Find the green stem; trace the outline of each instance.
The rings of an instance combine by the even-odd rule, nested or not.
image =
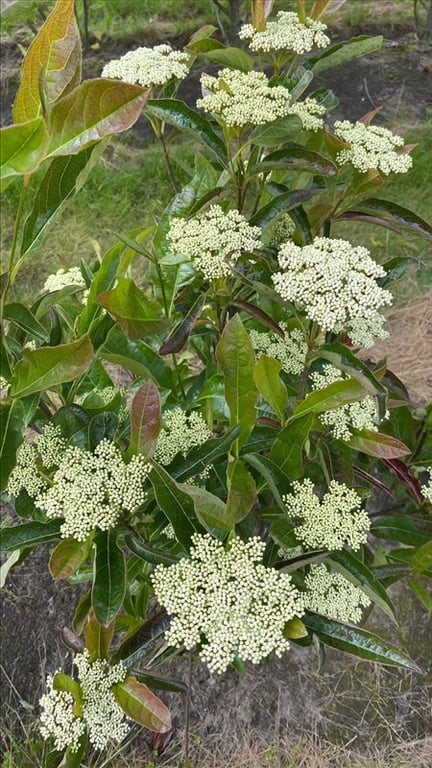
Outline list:
[[[158,137],[160,141],[162,146],[164,160],[168,176],[170,180],[174,192],[176,195],[179,191],[179,187],[172,168],[169,157],[169,153],[164,139],[163,133],[162,131]]]
[[[186,398],[186,394],[183,383],[180,370],[178,364],[176,355],[173,353],[171,357],[172,357],[173,362],[177,377],[179,388],[183,399],[185,400]]]

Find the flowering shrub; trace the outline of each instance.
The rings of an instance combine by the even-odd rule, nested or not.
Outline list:
[[[103,77],[80,83],[81,50],[72,0],[60,0],[26,55],[14,108],[14,124],[2,130],[2,184],[22,184],[7,272],[2,278],[1,482],[23,520],[0,533],[6,572],[42,542],[54,542],[49,565],[53,579],[78,578],[90,586],[71,620],[80,652],[75,658],[76,676],[53,672],[41,701],[41,732],[70,768],[80,765],[89,743],[98,750],[125,737],[131,719],[160,734],[171,731],[170,713],[151,687],[183,690],[183,685],[155,677],[153,671],[174,653],[193,652],[215,673],[288,652],[290,643],[328,645],[373,661],[410,668],[416,666],[404,652],[357,625],[375,605],[398,621],[387,586],[405,575],[414,591],[421,576],[431,576],[430,406],[415,409],[402,383],[383,364],[370,363],[363,351],[385,335],[385,311],[392,302],[391,284],[405,273],[409,260],[397,256],[382,265],[375,262],[365,247],[334,237],[333,226],[344,219],[356,220],[432,238],[432,228],[412,212],[373,194],[388,174],[408,171],[412,161],[402,140],[383,128],[370,125],[371,114],[354,124],[330,121],[336,97],[325,89],[304,95],[317,71],[377,48],[382,38],[359,39],[332,47],[322,16],[329,2],[299,3],[298,14],[283,12],[271,19],[271,2],[252,1],[252,20],[239,33],[250,49],[223,47],[205,26],[181,52],[164,45],[133,51],[103,68]],[[143,111],[162,147],[175,195],[155,226],[124,234],[99,262],[51,275],[28,308],[11,298],[21,265],[36,252],[62,204],[80,187],[96,158],[95,147],[105,137],[128,129]],[[170,141],[183,133],[197,142],[195,173],[180,190],[169,157]],[[220,66],[218,75],[201,74],[202,94],[193,109],[175,97],[180,82],[195,62]],[[367,502],[375,486],[397,500],[398,511],[377,514]],[[131,386],[119,390],[105,363],[120,365],[132,374]],[[130,258],[134,251],[148,261],[143,277]]]

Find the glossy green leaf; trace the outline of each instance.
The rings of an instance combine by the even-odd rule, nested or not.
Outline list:
[[[23,359],[16,365],[11,384],[10,393],[12,397],[21,398],[29,394],[54,387],[62,383],[70,381],[84,374],[92,364],[94,356],[93,348],[87,335],[75,341],[54,347],[46,347],[34,350],[28,349],[23,349]]]
[[[362,385],[354,379],[350,379],[342,381],[338,381],[331,384],[324,389],[311,392],[302,402],[297,405],[291,418],[293,420],[307,413],[320,413],[337,408],[348,403],[357,401],[364,397],[367,393]]]
[[[303,455],[304,447],[313,423],[314,417],[314,413],[309,413],[284,427],[278,434],[271,450],[270,458],[290,480],[291,482],[301,477],[303,473]],[[285,492],[289,489],[284,487]]]
[[[121,609],[126,589],[126,567],[124,555],[117,543],[115,530],[100,531],[95,538],[94,577],[92,591],[92,605],[96,618],[100,624],[107,625],[112,621]]]
[[[227,481],[228,493],[226,507],[226,522],[232,527],[246,517],[252,509],[256,500],[256,487],[254,479],[247,469],[243,461],[237,459],[228,465],[227,476]]]
[[[108,361],[122,366],[136,374],[145,378],[151,378],[159,386],[168,390],[176,389],[172,370],[151,346],[141,341],[131,341],[121,332],[117,328],[113,328],[110,332],[105,343],[100,351],[100,356]]]
[[[381,48],[383,44],[383,36],[370,37],[365,35],[361,35],[350,40],[339,43],[327,49],[320,55],[309,59],[305,62],[305,66],[312,69],[315,74],[319,73],[346,63],[360,57],[373,53]]]
[[[385,276],[377,279],[377,283],[382,287],[385,287],[401,279],[408,272],[409,268],[413,266],[414,261],[413,257],[407,256],[398,256],[400,257],[395,257],[385,262],[383,266],[386,272]]]
[[[254,381],[259,393],[272,407],[276,412],[283,423],[285,417],[285,409],[288,403],[288,395],[286,387],[279,376],[282,369],[280,362],[264,354],[262,354],[255,366],[254,371]]]
[[[0,409],[0,491],[6,487],[10,475],[16,464],[16,451],[23,441],[25,424],[23,422],[22,408],[20,401],[13,401],[10,405]]]
[[[331,160],[316,152],[308,149],[300,145],[290,144],[284,148],[271,153],[266,156],[264,160],[253,167],[253,172],[265,172],[275,170],[283,170],[299,172],[304,172],[329,177],[334,176],[337,172],[337,167]]]
[[[36,337],[39,341],[48,342],[49,340],[49,334],[46,328],[42,325],[31,311],[21,303],[9,303],[4,308],[4,316],[10,321],[29,334]]]
[[[0,550],[6,552],[17,549],[21,547],[37,544],[59,538],[62,520],[54,519],[46,523],[42,522],[31,522],[9,528],[5,527],[0,530]]]
[[[190,494],[185,492],[173,478],[159,465],[155,463],[149,477],[154,489],[156,500],[159,506],[173,526],[177,539],[187,551],[190,546],[191,537],[195,532],[200,531],[201,527],[196,519],[193,500]]]
[[[77,155],[60,157],[53,160],[39,186],[30,212],[24,224],[21,246],[21,256],[36,249],[41,243],[46,232],[67,200],[75,194],[81,186],[93,164],[91,163],[94,147],[90,147]]]
[[[249,223],[254,226],[264,227],[276,216],[282,212],[295,208],[301,203],[309,199],[321,191],[317,188],[304,189],[285,192],[272,198],[272,200],[260,208],[256,214],[252,217]]]
[[[220,65],[223,67],[239,70],[243,72],[248,72],[253,69],[254,61],[252,57],[243,50],[235,47],[227,47],[225,48],[216,48],[203,52],[203,56],[207,59]]]
[[[257,126],[252,132],[250,136],[251,143],[263,147],[271,147],[285,143],[298,134],[302,129],[302,123],[300,118],[295,115],[290,115],[276,119],[269,123]]]
[[[90,420],[90,416],[81,406],[75,405],[64,406],[56,411],[53,417],[53,424],[60,427],[62,435],[71,445],[86,449],[88,448],[88,425]]]
[[[131,551],[135,555],[146,562],[157,564],[161,563],[168,566],[176,563],[178,559],[156,547],[152,546],[148,543],[137,539],[129,534],[125,534],[125,544]]]
[[[225,145],[223,141],[213,129],[210,122],[200,114],[189,107],[184,102],[174,99],[158,99],[148,101],[145,112],[151,116],[156,118],[205,143],[212,151],[223,163],[227,163],[227,157]]]
[[[73,715],[77,716],[82,716],[82,691],[79,683],[68,675],[62,672],[56,672],[53,677],[53,689],[57,691],[62,691],[71,693],[74,699]]]
[[[230,426],[240,425],[240,433],[236,443],[236,455],[245,443],[255,424],[256,413],[255,408],[257,394],[253,379],[253,374],[255,362],[255,354],[249,336],[242,323],[237,313],[226,325],[216,349],[216,358],[223,372],[225,385],[225,395],[230,411]]]
[[[114,634],[115,623],[114,619],[106,625],[100,623],[95,616],[92,616],[85,628],[85,639],[86,647],[89,652],[91,661],[101,658],[108,659],[110,649]]]
[[[181,454],[175,458],[170,466],[170,474],[180,482],[199,474],[208,466],[221,456],[226,456],[235,440],[238,436],[240,431],[240,427],[235,427],[227,433],[218,438],[209,439],[204,445],[195,448],[190,451],[185,459]]]
[[[277,518],[271,522],[270,529],[270,534],[272,538],[278,545],[284,549],[290,549],[298,546],[298,541],[294,533],[295,523],[287,518],[286,515],[283,517]],[[315,553],[307,553],[312,555],[315,559]]]
[[[62,539],[57,545],[51,553],[49,564],[49,569],[51,574],[54,579],[68,579],[83,564],[88,557],[92,546],[93,536],[91,535],[84,541],[78,541],[73,538]]]
[[[432,226],[416,214],[410,210],[393,202],[378,198],[369,198],[356,205],[355,210],[382,217],[391,223],[395,224],[398,229],[405,230],[423,237],[427,239],[432,239]]]
[[[87,736],[85,732],[79,741],[79,745],[77,750],[73,751],[69,748],[67,748],[60,763],[58,764],[57,768],[81,768],[87,751]]]
[[[405,456],[411,453],[410,449],[398,439],[384,433],[366,430],[358,431],[352,430],[352,435],[347,444],[353,449],[374,457],[389,460]]]
[[[420,530],[416,527],[412,519],[406,516],[400,515],[388,515],[373,520],[371,529],[371,533],[375,536],[379,538],[402,543],[415,547],[420,547],[430,541],[431,535],[431,531],[427,533]]]
[[[279,464],[275,462],[270,458],[266,456],[254,454],[242,454],[242,458],[249,464],[256,469],[266,482],[273,495],[275,502],[280,508],[284,510],[285,506],[283,502],[282,495],[288,491],[291,483],[291,479],[284,471]]]
[[[104,411],[92,417],[88,425],[88,445],[90,450],[94,451],[97,446],[103,440],[114,441],[118,426],[119,421],[117,413],[109,411]]]
[[[141,672],[135,672],[135,676],[138,681],[147,685],[153,689],[164,690],[179,693],[187,693],[187,684],[176,680],[158,677]]]
[[[283,630],[283,634],[285,638],[294,640],[305,637],[309,634],[303,622],[299,618],[295,617],[287,622],[286,623]]]
[[[346,550],[343,550],[331,553],[329,560],[344,577],[358,586],[370,597],[372,601],[379,605],[392,620],[396,622],[394,607],[392,601],[384,588],[369,569],[360,559],[350,552]]]
[[[125,247],[123,243],[117,243],[104,254],[101,264],[96,272],[89,290],[86,304],[78,320],[77,329],[77,333],[87,333],[93,324],[96,316],[102,312],[101,308],[97,305],[96,300],[100,293],[111,288],[114,284],[122,255],[124,253]]]
[[[137,391],[134,396],[131,405],[131,437],[129,449],[129,454],[140,453],[146,456],[152,456],[156,447],[157,441],[161,426],[161,403],[158,389],[152,380],[145,382]]]
[[[116,684],[111,689],[118,704],[122,708],[126,715],[150,730],[157,733],[165,733],[171,730],[172,726],[170,713],[168,709],[158,697],[143,683],[138,682],[135,677],[129,676],[124,682]]]
[[[420,547],[414,552],[411,563],[413,569],[418,573],[422,573],[428,569],[432,567],[432,531],[431,533],[431,540],[427,542]]]
[[[91,608],[91,590],[88,590],[80,599],[77,604],[74,612],[72,625],[74,631],[77,635],[81,635],[87,622],[88,616],[90,612]]]
[[[139,86],[129,84],[120,81],[99,78],[85,81],[53,106],[48,117],[49,141],[47,151],[48,156],[73,155],[108,136],[123,132],[132,126],[139,117],[147,99],[147,93]]]
[[[148,296],[138,288],[132,279],[119,277],[115,288],[111,290],[102,292],[97,298],[97,303],[104,307],[112,316],[131,340],[139,339],[144,336],[160,332],[167,324],[167,320],[162,315],[162,309],[158,302]]]
[[[10,179],[15,176],[29,174],[36,170],[45,156],[48,139],[47,129],[42,118],[36,118],[27,122],[2,128],[0,132],[0,168],[1,180]]]
[[[228,520],[226,504],[219,498],[205,489],[198,486],[191,485],[184,485],[180,486],[192,497],[194,503],[195,513],[201,524],[208,530],[218,529],[221,530],[230,530],[232,526]]]
[[[21,68],[21,80],[13,108],[13,115],[15,123],[22,123],[38,116],[47,108],[78,85],[81,77],[81,50],[80,35],[74,12],[74,0],[59,0],[56,4],[29,48]],[[42,103],[41,90],[44,96],[45,104]]]

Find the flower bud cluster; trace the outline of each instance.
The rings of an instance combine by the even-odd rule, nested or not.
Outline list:
[[[421,491],[423,495],[424,498],[432,504],[432,467],[428,468],[429,475],[429,479],[428,483],[421,486]]]
[[[192,219],[173,218],[168,234],[168,238],[173,253],[190,257],[193,262],[194,267],[201,272],[210,281],[231,275],[233,265],[237,262],[243,252],[250,252],[261,246],[261,231],[259,227],[251,227],[243,215],[234,209],[225,214],[219,205],[213,205]]]
[[[362,618],[362,611],[371,604],[370,598],[359,588],[353,584],[340,573],[331,573],[326,567],[324,563],[317,565],[311,565],[310,570],[305,579],[305,585],[307,590],[303,595],[304,603],[307,610],[313,611],[343,622],[359,623]]]
[[[275,21],[269,21],[263,31],[259,31],[251,24],[246,24],[242,26],[239,32],[240,39],[250,41],[249,46],[253,51],[267,53],[278,51],[294,52],[298,54],[309,52],[313,47],[324,48],[330,44],[330,39],[324,33],[328,26],[309,17],[303,23],[295,12],[279,11]]]
[[[110,741],[121,742],[130,730],[122,709],[117,703],[111,690],[112,686],[125,680],[128,672],[122,663],[111,666],[101,658],[90,663],[88,650],[76,656],[74,663],[77,668],[82,698],[82,715],[74,714],[74,698],[70,692],[54,690],[52,677],[48,677],[47,682],[48,692],[39,700],[42,710],[40,718],[40,730],[44,738],[53,738],[55,749],[60,751],[68,748],[73,752],[78,751],[80,739],[87,729],[90,742],[98,750],[104,750]]]
[[[169,44],[162,44],[152,48],[146,47],[141,47],[133,51],[128,52],[118,59],[112,60],[104,66],[101,77],[119,79],[131,84],[138,84],[144,87],[163,85],[173,79],[184,79],[188,74],[190,66],[188,54],[178,51],[174,51]]]
[[[163,415],[163,420],[166,428],[160,432],[154,457],[156,461],[164,465],[168,465],[179,452],[185,457],[191,448],[199,446],[211,437],[211,433],[204,418],[197,412],[193,411],[189,414],[180,408],[176,408],[170,411],[166,411]]]
[[[337,332],[346,331],[354,343],[373,341],[372,330],[380,330],[384,321],[378,310],[392,301],[391,293],[378,285],[377,279],[386,275],[385,270],[371,258],[368,250],[361,246],[354,246],[346,240],[318,237],[311,244],[301,247],[291,242],[284,244],[279,252],[279,265],[283,271],[276,273],[272,278],[277,291],[284,300],[293,302],[303,309],[308,317],[318,323],[323,330]]]
[[[342,165],[350,163],[361,172],[365,174],[368,170],[376,169],[387,175],[391,173],[406,173],[412,166],[412,157],[396,150],[404,146],[404,139],[386,128],[378,126],[367,126],[361,122],[351,123],[346,120],[335,122],[334,127],[335,135],[352,146],[344,148],[337,155],[335,160]]]
[[[74,447],[68,447],[53,478],[53,485],[36,499],[37,506],[45,512],[48,518],[65,518],[61,528],[62,538],[72,537],[79,541],[84,541],[93,529],[107,530],[115,525],[122,514],[132,513],[145,499],[144,484],[150,469],[143,456],[139,455],[133,456],[130,462],[126,465],[120,450],[109,440],[101,440],[93,453]]]
[[[80,269],[77,267],[72,267],[67,270],[63,269],[59,269],[56,273],[49,275],[44,284],[43,291],[49,293],[57,291],[69,286],[76,286],[85,290],[86,284]]]
[[[361,509],[361,500],[356,491],[334,480],[331,481],[328,490],[321,500],[314,492],[313,482],[308,478],[301,481],[292,482],[293,494],[287,494],[283,498],[289,518],[301,521],[294,531],[295,535],[302,544],[308,548],[315,549],[342,550],[347,543],[353,550],[359,549],[360,545],[367,541],[367,533],[370,528],[370,521],[366,512]]]
[[[331,432],[335,438],[348,441],[351,436],[351,428],[363,430],[377,431],[375,402],[372,396],[367,395],[359,401],[345,404],[337,408],[319,414],[319,419],[321,423],[331,428]],[[313,390],[321,390],[335,382],[347,380],[351,378],[334,366],[326,363],[321,372],[312,372],[309,377]]]
[[[323,117],[326,112],[326,107],[320,104],[315,99],[308,97],[302,101],[299,101],[292,104],[289,109],[289,113],[296,115],[302,120],[304,130],[316,131],[322,128],[324,124]]]
[[[199,655],[212,672],[223,673],[236,658],[257,664],[274,650],[279,657],[290,647],[283,634],[285,623],[294,617],[303,615],[302,598],[293,585],[290,576],[261,564],[266,542],[254,537],[245,543],[239,538],[232,539],[226,550],[222,543],[208,535],[194,534],[190,557],[168,567],[158,564],[151,578],[157,599],[173,617],[166,635],[167,641],[177,647],[184,646],[190,650],[196,645],[200,646]]]
[[[280,326],[285,333],[285,338],[283,339],[276,333],[267,333],[250,330],[249,333],[252,345],[257,353],[258,359],[262,353],[279,361],[284,371],[289,374],[299,375],[303,372],[307,350],[307,346],[302,333],[299,329],[287,330],[287,324],[282,322]]]
[[[7,487],[8,493],[16,497],[23,488],[34,499],[49,488],[45,475],[54,467],[60,464],[65,453],[67,444],[61,434],[60,428],[51,424],[45,424],[41,433],[37,435],[33,443],[23,443],[17,451],[16,464],[9,478]]]
[[[201,75],[201,83],[204,96],[197,101],[197,107],[218,116],[229,127],[240,127],[259,125],[270,122],[288,114],[290,97],[289,90],[282,86],[271,87],[265,73],[253,71],[245,73],[238,70],[223,69],[219,71],[217,78],[206,74]]]

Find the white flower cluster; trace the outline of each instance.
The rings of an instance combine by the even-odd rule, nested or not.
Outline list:
[[[72,267],[67,270],[61,268],[54,274],[49,275],[44,284],[43,290],[50,293],[56,291],[57,291],[69,286],[76,286],[85,290],[86,284],[80,269],[77,267]]]
[[[197,107],[220,117],[223,122],[229,127],[241,127],[265,124],[288,114],[288,108],[290,97],[289,90],[282,86],[271,87],[265,73],[253,71],[245,73],[238,70],[222,69],[218,74],[218,78],[205,74],[200,77],[204,96],[197,101]]]
[[[244,24],[238,33],[241,40],[249,40],[249,46],[253,51],[268,53],[279,51],[293,52],[300,54],[308,52],[314,47],[323,48],[329,46],[330,40],[324,33],[328,26],[307,16],[304,23],[300,20],[297,14],[293,12],[280,11],[277,15],[275,21],[269,21],[263,31],[259,31],[251,24]]]
[[[288,494],[283,497],[288,517],[302,521],[294,530],[296,536],[302,544],[311,549],[341,550],[347,543],[352,549],[357,550],[361,544],[367,541],[367,533],[370,527],[370,521],[366,512],[361,509],[361,500],[356,491],[334,480],[330,482],[329,489],[323,496],[322,501],[314,492],[314,486],[310,479],[292,482],[293,494]]]
[[[233,265],[237,262],[243,252],[250,252],[261,246],[261,231],[259,227],[251,227],[245,218],[236,209],[225,213],[219,205],[212,205],[205,211],[190,220],[179,218],[174,218],[167,236],[173,253],[186,256],[192,259],[195,268],[204,274],[207,280],[214,280],[231,275]]]
[[[173,50],[170,45],[162,44],[152,48],[146,47],[141,47],[133,51],[129,51],[119,59],[112,60],[102,69],[102,77],[119,79],[131,84],[138,84],[144,87],[163,85],[173,79],[184,79],[188,74],[190,66],[188,53]]]
[[[60,428],[51,424],[46,424],[43,428],[41,434],[37,435],[33,443],[24,442],[18,449],[16,459],[16,464],[9,478],[7,492],[16,497],[23,488],[33,498],[37,497],[49,487],[46,478],[46,474],[51,469],[60,464],[65,453],[67,442],[62,438]]]
[[[283,339],[275,333],[267,333],[250,330],[249,333],[252,345],[257,353],[263,353],[279,361],[284,371],[289,374],[300,375],[304,368],[307,349],[303,334],[299,329],[287,330],[287,324],[282,322],[280,326],[285,333],[285,338]]]
[[[167,641],[175,646],[191,649],[196,645],[202,646],[198,654],[212,672],[221,673],[237,658],[257,664],[274,651],[280,657],[290,646],[283,634],[285,623],[295,616],[300,616],[304,613],[301,596],[292,584],[290,575],[266,567],[261,563],[266,543],[255,537],[244,543],[238,537],[231,541],[227,551],[221,542],[208,535],[195,534],[189,559],[183,559],[173,566],[157,566],[151,578],[157,599],[174,618],[166,635]]]
[[[428,467],[429,476],[429,480],[427,484],[421,486],[421,491],[423,495],[423,497],[427,500],[432,504],[432,467]]]
[[[84,650],[83,654],[78,654],[75,659],[82,696],[82,716],[74,714],[74,698],[70,692],[54,690],[52,676],[48,677],[47,682],[48,692],[39,700],[42,710],[40,718],[40,730],[44,738],[53,738],[55,749],[61,751],[68,748],[73,752],[78,751],[80,739],[87,727],[90,742],[97,750],[105,749],[110,740],[121,742],[130,730],[123,711],[117,703],[110,688],[117,683],[123,682],[127,675],[127,671],[123,664],[119,663],[111,667],[101,658],[90,663],[88,650]]]
[[[350,163],[361,172],[365,173],[371,169],[376,169],[387,175],[391,173],[406,173],[412,166],[412,158],[407,154],[400,153],[396,149],[404,146],[404,139],[384,127],[376,126],[367,126],[361,122],[351,123],[347,120],[335,122],[334,127],[335,135],[352,146],[344,148],[337,154],[336,159],[341,165]]]
[[[305,608],[318,613],[343,622],[359,623],[362,618],[362,610],[371,604],[370,598],[360,589],[339,573],[331,573],[323,563],[318,565],[311,565],[309,573],[304,580],[307,590],[303,595]]]
[[[317,322],[324,330],[338,332],[345,331],[354,342],[369,347],[373,344],[373,336],[385,333],[382,328],[384,318],[378,311],[382,306],[390,304],[392,300],[391,293],[378,285],[377,279],[386,275],[385,270],[371,258],[368,250],[361,246],[354,246],[346,240],[320,237],[302,248],[291,242],[284,244],[279,252],[279,264],[283,272],[276,273],[272,278],[277,291],[283,299],[293,302],[306,312],[307,317]]]
[[[326,107],[320,104],[315,99],[308,97],[302,101],[296,102],[291,105],[288,113],[297,115],[302,120],[304,130],[316,131],[322,128],[324,124],[323,117],[326,112]]]
[[[164,465],[168,465],[180,451],[184,457],[194,447],[202,445],[205,441],[211,437],[211,433],[204,418],[197,412],[193,411],[189,414],[180,408],[174,408],[173,410],[164,412],[163,419],[165,425],[165,429],[161,431],[158,438],[156,450],[154,456],[155,460]]]
[[[130,462],[126,465],[120,450],[109,440],[101,440],[93,453],[74,447],[68,447],[53,478],[53,485],[37,497],[36,505],[45,512],[48,518],[65,518],[61,528],[62,538],[72,537],[79,541],[84,541],[93,529],[107,530],[115,525],[122,514],[131,512],[145,500],[144,484],[150,469],[143,456],[139,455],[133,456]]]
[[[377,431],[376,416],[376,405],[372,396],[367,395],[358,401],[346,404],[332,410],[318,414],[322,424],[330,427],[333,435],[336,439],[349,440],[351,436],[350,428],[364,430]],[[314,390],[321,390],[335,382],[347,380],[351,378],[334,366],[326,364],[321,372],[312,372],[309,377]]]

